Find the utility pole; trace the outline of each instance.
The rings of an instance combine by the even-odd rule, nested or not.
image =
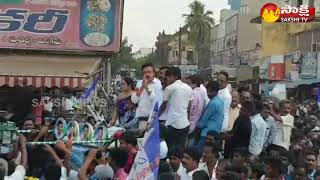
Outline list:
[[[180,25],[179,32],[179,53],[178,51],[179,64],[181,64],[181,27]]]

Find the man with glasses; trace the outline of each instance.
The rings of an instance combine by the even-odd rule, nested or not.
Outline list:
[[[147,63],[142,66],[143,76],[143,80],[138,81],[136,88],[136,93],[134,93],[131,97],[131,99],[134,104],[138,104],[135,117],[136,118],[138,119],[138,128],[143,131],[147,128],[147,126],[149,115],[152,110],[153,107],[157,100],[161,105],[163,96],[162,95],[162,86],[160,80],[158,80],[155,76],[155,69],[152,63]]]

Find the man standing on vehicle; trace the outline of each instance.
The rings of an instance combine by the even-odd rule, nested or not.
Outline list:
[[[155,78],[155,69],[152,63],[147,63],[142,66],[143,76],[143,80],[138,81],[136,88],[136,93],[134,93],[131,97],[132,102],[139,105],[138,106],[136,112],[136,117],[138,120],[138,128],[142,131],[146,129],[148,121],[149,115],[152,111],[153,107],[157,100],[161,105],[163,97],[161,95],[162,87],[161,83],[159,79]]]

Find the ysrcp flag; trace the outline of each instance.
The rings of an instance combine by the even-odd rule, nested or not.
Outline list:
[[[99,73],[97,77],[93,80],[89,87],[88,87],[82,95],[81,97],[83,100],[87,100],[87,101],[91,100],[91,99],[93,96],[96,89],[97,85],[99,82],[101,78],[101,74]]]
[[[137,154],[133,165],[127,180],[157,180],[159,166],[160,158],[160,148],[159,125],[159,103],[157,102],[154,107],[153,112],[151,115],[149,119],[149,125],[147,130],[143,138],[141,145]]]

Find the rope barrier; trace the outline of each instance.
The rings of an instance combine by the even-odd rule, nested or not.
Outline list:
[[[22,133],[30,133],[34,131],[37,132],[41,131],[39,130],[17,130],[17,132],[21,134]],[[53,132],[53,130],[51,129],[49,130],[47,131],[49,132]]]
[[[104,143],[108,143],[113,141],[111,140],[98,140],[96,141],[74,141],[71,143],[76,144],[89,144]],[[46,145],[44,144],[50,145],[55,144],[59,141],[45,141],[43,142],[27,142],[27,144],[34,145]]]

